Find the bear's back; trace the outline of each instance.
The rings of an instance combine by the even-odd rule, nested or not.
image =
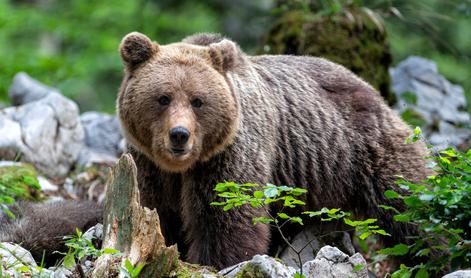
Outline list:
[[[272,183],[308,187],[310,191],[314,191],[312,203],[334,206],[365,192],[357,184],[370,187],[384,177],[390,178],[397,174],[414,178],[424,176],[424,168],[422,164],[423,146],[403,145],[404,140],[409,134],[409,129],[385,103],[379,94],[368,84],[344,67],[321,58],[277,55],[248,56],[255,73],[249,74],[241,78],[233,76],[239,94],[244,117],[242,125],[251,127],[243,129],[243,137],[253,136],[253,130],[257,130],[258,146],[248,145],[256,148],[262,146],[269,153],[273,171]],[[416,165],[404,167],[393,161],[401,159],[409,155],[418,161]]]

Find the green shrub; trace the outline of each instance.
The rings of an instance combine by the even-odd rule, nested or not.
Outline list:
[[[276,186],[272,184],[262,185],[248,183],[244,184],[239,184],[232,182],[224,182],[216,185],[215,189],[222,200],[217,202],[212,202],[211,205],[218,206],[223,206],[224,212],[237,207],[247,205],[260,209],[266,213],[266,216],[256,217],[252,219],[254,225],[260,222],[269,225],[277,230],[285,242],[292,251],[297,254],[300,272],[295,274],[295,278],[300,278],[304,277],[302,270],[303,262],[301,258],[301,253],[311,242],[307,242],[303,247],[299,248],[294,247],[285,236],[282,228],[288,223],[292,223],[304,225],[303,217],[316,217],[323,221],[341,221],[351,228],[346,230],[332,231],[327,234],[349,231],[355,231],[362,240],[374,234],[389,235],[383,230],[379,226],[375,225],[376,219],[368,219],[361,221],[356,221],[351,219],[351,213],[343,211],[337,208],[330,209],[324,208],[318,211],[305,211],[300,215],[288,215],[284,210],[288,210],[296,207],[305,205],[305,202],[301,200],[302,195],[306,193],[306,189],[284,186]],[[280,211],[271,210],[270,205],[274,203],[280,204],[282,208]],[[366,266],[360,264],[354,267],[355,272]],[[328,234],[318,236],[320,238]]]
[[[13,204],[16,199],[34,199],[38,197],[37,193],[40,188],[36,172],[32,166],[23,165],[21,166],[16,166],[0,167],[0,207],[5,213],[14,218],[14,215],[10,211],[7,206]]]
[[[402,199],[407,209],[394,217],[395,221],[410,223],[417,226],[423,233],[414,239],[414,244],[409,246],[401,244],[402,251],[400,255],[408,255],[426,258],[426,262],[420,265],[412,266],[401,266],[400,270],[396,271],[393,277],[410,277],[414,272],[417,277],[426,277],[430,273],[438,272],[451,265],[452,269],[462,269],[471,267],[471,150],[460,152],[452,148],[434,153],[429,166],[437,173],[420,182],[412,182],[401,178],[396,182],[400,188],[406,190],[407,194],[401,194],[394,191],[385,191],[385,197],[390,198]],[[416,128],[413,136],[407,141],[412,142],[422,139],[420,129]],[[394,255],[394,248],[384,249],[379,253]]]

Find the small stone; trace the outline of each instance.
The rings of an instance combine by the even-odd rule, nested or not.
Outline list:
[[[441,278],[471,278],[471,270],[459,270],[446,275]]]
[[[42,191],[56,191],[58,190],[58,186],[52,183],[42,176],[38,176],[37,178]]]

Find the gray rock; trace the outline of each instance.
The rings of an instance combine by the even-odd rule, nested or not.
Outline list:
[[[357,278],[364,278],[368,277],[367,264],[365,259],[358,253],[357,253],[350,257],[335,247],[327,246],[323,246],[313,261],[306,262],[303,266],[303,272],[307,277],[326,278],[346,277]],[[354,269],[358,265],[362,265],[363,267],[355,272]]]
[[[341,251],[337,248],[329,246],[323,246],[320,250],[314,260],[309,261],[304,263],[302,269],[304,275],[309,278],[335,278],[340,277],[363,278],[368,277],[367,265],[366,261],[359,253],[349,256]],[[231,267],[221,270],[218,274],[231,278],[244,274],[244,271],[254,274],[255,273],[260,277],[274,278],[293,277],[298,269],[284,264],[273,258],[266,255],[255,255],[252,260],[243,262]],[[362,265],[361,269],[355,270],[356,265]]]
[[[52,92],[58,93],[58,90],[47,86],[30,77],[30,76],[23,72],[20,72],[15,75],[13,82],[9,89],[9,96],[12,102],[16,106],[39,100],[47,95]]]
[[[461,270],[450,273],[442,277],[445,278],[471,278],[471,270]]]
[[[85,137],[84,142],[85,146],[82,150],[77,161],[81,165],[87,165],[92,163],[115,162],[122,153],[122,148],[121,143],[123,139],[118,119],[115,117],[104,113],[92,112],[83,113],[80,118],[85,131]]]
[[[316,254],[317,254],[323,245],[330,244],[337,246],[349,254],[354,254],[355,250],[350,236],[347,232],[325,235],[321,238],[318,238],[318,232],[315,227],[308,227],[294,237],[290,244],[298,250],[304,249],[301,253],[301,261],[306,262],[314,259]],[[283,261],[290,266],[295,267],[299,267],[298,260],[299,260],[297,255],[291,248],[287,247],[281,254],[280,257]]]
[[[390,70],[392,81],[392,88],[396,95],[398,100],[396,110],[401,113],[409,109],[415,111],[426,121],[427,125],[421,127],[425,135],[438,150],[450,146],[457,146],[471,139],[471,130],[468,128],[461,128],[461,126],[467,126],[471,125],[471,119],[469,114],[463,110],[466,106],[466,101],[463,88],[457,85],[452,84],[441,75],[438,72],[436,64],[432,61],[420,57],[412,56],[399,63],[397,67]],[[414,93],[417,99],[416,103],[411,103],[406,99],[404,94],[408,92]],[[435,130],[438,124],[440,130]]]
[[[46,175],[62,177],[66,175],[76,160],[81,149],[84,135],[83,129],[79,119],[79,110],[75,103],[56,92],[50,92],[44,97],[38,100],[29,102],[23,105],[15,107],[10,107],[0,110],[0,151],[0,159],[14,160],[18,152],[22,154],[21,160],[34,164],[36,168]]]
[[[47,269],[43,269],[39,270],[37,264],[34,260],[30,252],[23,248],[19,245],[11,243],[1,242],[0,245],[0,266],[2,270],[3,277],[9,277],[5,275],[10,275],[10,277],[20,278],[21,277],[55,277],[53,271]]]
[[[263,277],[272,278],[291,278],[295,276],[296,270],[293,268],[285,265],[281,263],[273,258],[266,255],[255,255],[252,260],[243,262],[231,267],[222,270],[218,273],[225,277],[232,278],[237,276],[241,272],[246,271],[255,272],[262,275]]]
[[[0,109],[6,108],[7,106],[5,103],[1,102],[0,103]]]
[[[19,245],[11,243],[3,242],[0,245],[0,256],[2,259],[2,263],[8,266],[15,266],[15,268],[19,267],[19,263],[22,266],[29,266],[36,267],[37,265],[30,252],[23,248]]]
[[[102,240],[103,236],[103,225],[99,223],[94,226],[88,229],[83,235],[84,238],[90,241],[97,240]]]

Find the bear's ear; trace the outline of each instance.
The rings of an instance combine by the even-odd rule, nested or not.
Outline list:
[[[120,47],[120,53],[123,60],[127,66],[134,67],[141,63],[146,61],[152,57],[158,50],[158,44],[154,43],[145,35],[138,32],[133,32],[126,35],[122,40]]]
[[[242,54],[238,46],[232,41],[227,39],[224,39],[219,42],[212,43],[208,46],[209,48],[209,55],[213,64],[216,69],[222,73],[224,73],[232,69],[237,65],[240,60]]]

